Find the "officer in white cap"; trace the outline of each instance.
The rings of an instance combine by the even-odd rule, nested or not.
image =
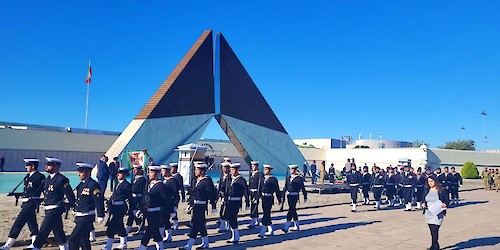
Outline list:
[[[179,228],[178,218],[177,214],[177,210],[179,206],[179,201],[185,202],[185,190],[183,177],[178,172],[178,164],[176,163],[171,163],[170,166],[170,171],[177,185],[176,188],[176,192],[181,194],[181,195],[178,197],[182,199],[177,199],[177,201],[174,207],[175,215],[173,218],[173,224],[172,229],[174,230],[178,230]]]
[[[165,186],[159,178],[161,170],[161,166],[150,165],[152,166],[148,166],[148,176],[150,181],[148,185],[148,189],[145,195],[143,208],[141,212],[145,215],[145,219],[147,220],[147,227],[145,232],[141,240],[141,244],[137,250],[144,250],[146,249],[150,239],[153,238],[155,242],[156,248],[158,250],[164,250],[163,239],[160,233],[161,221],[161,217],[162,209],[164,212],[166,208],[165,205],[169,199],[165,191]]]
[[[253,228],[259,224],[259,217],[258,208],[261,190],[263,181],[264,181],[262,172],[260,172],[259,167],[259,162],[255,161],[251,161],[251,173],[249,181],[250,195],[251,203],[250,210],[250,214],[251,220],[248,226],[249,228]]]
[[[219,181],[218,190],[219,198],[221,199],[220,212],[220,227],[218,232],[220,233],[225,232],[229,229],[229,225],[227,221],[227,217],[226,213],[228,201],[228,196],[231,178],[230,175],[230,163],[228,162],[224,162],[222,163],[221,164],[221,175]]]
[[[272,225],[271,210],[274,203],[274,195],[275,193],[279,203],[281,203],[281,194],[277,178],[272,175],[271,172],[274,166],[268,165],[263,165],[264,169],[264,181],[263,181],[261,194],[263,214],[262,221],[262,225],[260,233],[258,235],[259,237],[270,236],[274,235],[274,231]]]
[[[249,196],[248,191],[248,186],[246,181],[243,176],[239,174],[240,163],[233,163],[230,165],[231,177],[231,181],[228,194],[227,217],[229,224],[231,228],[232,236],[227,242],[228,243],[238,244],[239,240],[240,236],[239,236],[237,215],[239,211],[242,206],[242,197],[245,197],[246,206],[246,210],[249,210],[250,204]]]
[[[120,245],[116,249],[127,249],[127,234],[126,230],[124,226],[123,219],[128,210],[131,209],[126,204],[132,204],[132,186],[126,179],[127,174],[128,176],[129,170],[127,167],[121,167],[117,169],[117,183],[108,203],[108,212],[111,219],[108,219],[107,230],[106,229],[107,241],[105,248],[105,250],[112,250],[113,248],[114,238],[115,234],[118,234],[120,241]]]
[[[24,158],[25,168],[28,173],[23,180],[24,188],[20,200],[22,201],[21,210],[14,223],[9,233],[7,241],[0,249],[5,250],[10,249],[18,237],[23,226],[27,223],[30,231],[32,240],[31,245],[27,248],[33,248],[33,244],[38,234],[38,226],[36,218],[36,211],[39,205],[43,184],[45,180],[45,176],[38,171],[39,160],[35,158]]]
[[[65,210],[64,202],[65,196],[69,202],[68,207],[74,207],[75,201],[75,196],[73,192],[68,178],[63,175],[59,172],[62,162],[60,159],[52,157],[46,157],[47,162],[45,167],[46,171],[49,175],[44,184],[44,203],[45,217],[40,227],[39,233],[33,245],[35,250],[39,250],[47,241],[48,234],[52,231],[58,243],[60,249],[69,249],[66,236],[65,234],[61,217]]]
[[[296,207],[297,202],[299,199],[299,194],[301,190],[304,197],[304,203],[308,202],[307,201],[307,193],[305,189],[303,177],[298,174],[297,171],[298,165],[289,165],[290,174],[287,178],[285,182],[285,188],[288,201],[289,209],[287,216],[287,220],[283,230],[286,234],[290,228],[291,232],[292,231],[300,231],[299,222]],[[290,227],[292,222],[293,218],[294,227]]]
[[[93,165],[85,163],[76,163],[77,167],[78,175],[81,181],[76,188],[76,200],[74,209],[75,213],[75,223],[76,225],[72,233],[69,237],[69,249],[74,250],[82,249],[87,250],[91,249],[90,241],[88,236],[93,227],[93,223],[95,219],[96,209],[97,211],[97,223],[103,223],[105,214],[104,211],[104,205],[103,196],[101,193],[100,186],[96,181],[91,178],[91,172],[93,168]]]
[[[172,241],[172,231],[171,227],[172,227],[170,220],[175,216],[174,209],[174,205],[178,204],[179,196],[179,192],[177,192],[177,184],[175,180],[171,174],[171,164],[167,165],[161,165],[162,168],[161,173],[164,178],[163,182],[165,186],[165,191],[168,198],[165,204],[165,209],[162,213],[162,220],[163,224],[160,228],[160,233],[163,239],[163,241],[170,242]]]
[[[212,180],[206,173],[208,166],[203,163],[194,163],[195,168],[196,184],[191,187],[190,198],[190,202],[193,208],[191,221],[192,225],[187,244],[179,249],[184,250],[190,250],[192,247],[199,232],[202,239],[202,244],[197,247],[197,249],[209,249],[209,244],[206,226],[206,218],[205,213],[208,207],[208,202],[210,202],[212,207],[212,213],[217,214],[216,204],[217,196],[217,191],[215,188]]]
[[[134,222],[139,226],[138,230],[135,234],[139,235],[144,233],[144,226],[142,217],[136,216],[137,211],[141,209],[142,206],[143,196],[146,189],[147,181],[143,175],[143,171],[142,166],[138,165],[133,165],[133,172],[135,176],[132,182],[132,197],[130,205],[128,217],[125,230],[127,235],[129,234],[131,229]]]

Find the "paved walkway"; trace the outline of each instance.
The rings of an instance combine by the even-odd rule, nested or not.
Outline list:
[[[276,235],[265,239],[260,239],[256,235],[260,229],[246,229],[247,220],[243,221],[240,226],[242,236],[239,245],[230,245],[225,242],[230,238],[230,233],[218,234],[213,222],[209,223],[209,236],[211,249],[333,249],[338,248],[353,249],[425,249],[430,246],[430,234],[421,211],[405,212],[401,209],[396,209],[375,211],[371,206],[359,206],[358,213],[351,213],[349,205],[341,205],[313,209],[299,210],[299,217],[302,231],[285,234],[279,229]],[[460,192],[462,203],[448,210],[448,214],[440,231],[440,244],[443,249],[500,249],[500,218],[499,214],[500,202],[500,194],[492,191],[477,190],[466,192]],[[167,249],[176,248],[186,243],[188,230],[185,228],[177,232],[172,243],[164,244]],[[282,228],[285,221],[284,213],[275,214],[275,228]],[[93,249],[102,249],[105,240],[102,236],[97,243],[93,245]],[[140,240],[133,237],[129,243],[129,248],[136,248]],[[154,249],[154,242],[150,241],[150,249]],[[196,243],[199,244],[199,238]]]

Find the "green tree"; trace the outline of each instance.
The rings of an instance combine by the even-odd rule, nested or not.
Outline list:
[[[455,141],[449,141],[444,144],[446,145],[440,146],[437,148],[445,149],[462,150],[475,151],[475,142],[472,140],[459,140]]]
[[[468,179],[476,179],[480,178],[478,170],[476,165],[472,162],[465,162],[461,170],[461,174],[463,178]]]

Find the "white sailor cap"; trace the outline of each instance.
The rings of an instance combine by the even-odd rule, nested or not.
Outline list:
[[[292,164],[288,166],[291,170],[292,169],[298,168],[298,165],[294,164]]]
[[[172,167],[178,167],[178,163],[174,162],[173,163],[169,163],[169,166]]]
[[[49,163],[56,163],[61,164],[62,162],[63,161],[59,159],[54,157],[46,157],[46,161]]]
[[[263,165],[264,168],[273,169],[273,166],[266,164]]]
[[[162,167],[160,166],[150,165],[149,167],[148,165],[148,170],[157,171],[161,171]]]
[[[260,163],[257,161],[251,161],[251,165],[257,165]]]
[[[227,162],[224,162],[220,164],[222,165],[220,166],[225,167],[229,167],[231,164]]]
[[[230,163],[230,168],[240,168],[241,164],[239,163],[232,163],[231,165]]]
[[[120,167],[117,172],[129,172],[129,168],[125,167]]]
[[[142,166],[140,165],[135,164],[134,163],[133,168],[137,168],[142,169]]]
[[[76,165],[78,169],[86,168],[88,170],[92,169],[95,167],[92,165],[87,163],[77,162]]]
[[[160,165],[162,169],[166,169],[170,170],[171,166],[170,168],[170,165]]]
[[[232,160],[228,157],[224,157],[223,160],[226,161],[230,162]]]
[[[201,162],[197,162],[193,165],[197,168],[204,169],[208,168],[208,165]]]
[[[24,158],[23,161],[27,164],[35,162],[39,162],[39,159],[35,158]]]

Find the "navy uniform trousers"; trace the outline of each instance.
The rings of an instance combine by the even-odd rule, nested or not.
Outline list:
[[[32,200],[26,201],[28,202],[23,202],[21,206],[21,210],[12,227],[9,233],[8,237],[16,239],[19,235],[22,228],[27,223],[32,236],[34,235],[38,235],[39,230],[38,229],[38,225],[36,219],[36,212],[38,201]]]
[[[146,212],[145,216],[147,221],[147,225],[146,230],[142,238],[141,243],[143,246],[147,246],[151,237],[156,242],[162,242],[162,238],[159,231],[160,226],[162,223],[162,218],[161,213],[160,211],[157,211],[153,212]]]
[[[258,208],[258,192],[256,191],[252,191],[250,195],[251,199],[250,216],[252,218],[257,218],[259,217]]]
[[[381,196],[384,188],[382,187],[373,187],[373,189],[374,197],[375,201],[379,201],[380,203],[381,199]]]
[[[114,234],[118,234],[118,236],[122,237],[126,236],[126,232],[123,223],[123,219],[127,211],[127,207],[124,203],[123,205],[111,205],[110,210],[110,214],[111,218],[108,223],[106,233],[108,238],[114,238]]]
[[[205,211],[207,210],[207,205],[205,204],[195,204],[193,208],[193,213],[192,222],[193,224],[191,230],[189,234],[189,238],[196,239],[198,232],[202,238],[203,237],[207,236],[206,221]]]
[[[86,250],[90,250],[91,246],[89,238],[89,234],[93,227],[93,223],[95,219],[95,215],[89,215],[85,216],[79,216],[75,217],[75,221],[76,225],[72,233],[69,237],[69,250],[76,250],[80,249]]]
[[[262,199],[262,207],[263,211],[262,224],[263,226],[267,226],[272,225],[271,211],[273,204],[274,197],[272,196],[263,196]]]
[[[230,227],[233,229],[239,228],[238,227],[238,222],[237,218],[239,210],[240,209],[242,205],[242,201],[233,201],[229,200],[227,205],[226,212],[226,218],[228,219]]]
[[[63,228],[62,217],[61,217],[64,211],[64,207],[59,207],[49,210],[45,210],[45,217],[41,225],[38,236],[33,245],[38,248],[42,248],[42,246],[46,243],[48,235],[52,231],[59,245],[65,244],[67,241]],[[88,239],[88,233],[87,236]]]
[[[349,188],[351,196],[352,202],[355,203],[357,202],[358,190],[359,186],[350,186]]]
[[[298,200],[298,195],[288,195],[288,200],[289,210],[287,214],[287,221],[291,221],[293,219],[294,221],[298,221],[298,216],[297,212],[296,207]]]

